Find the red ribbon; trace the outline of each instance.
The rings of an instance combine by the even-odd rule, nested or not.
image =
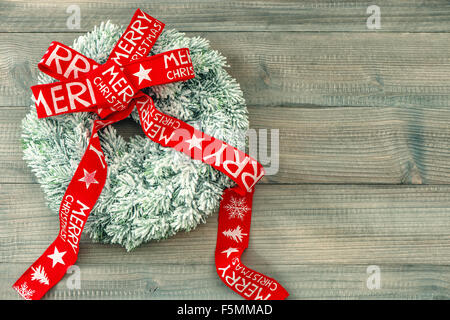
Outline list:
[[[202,161],[223,172],[236,183],[237,187],[225,190],[220,204],[218,233],[215,257],[218,275],[226,285],[246,299],[286,299],[288,292],[275,280],[246,267],[240,260],[241,255],[248,245],[250,230],[252,201],[255,184],[264,176],[264,169],[255,159],[225,142],[205,134],[189,125],[156,109],[152,99],[139,90],[146,87],[191,79],[195,76],[188,48],[178,49],[147,57],[152,47],[164,28],[164,24],[138,9],[104,65],[100,65],[61,43],[53,42],[38,65],[39,69],[61,82],[31,86],[39,118],[74,112],[96,112],[101,119],[94,122],[88,146],[64,195],[59,211],[60,231],[56,239],[47,249],[25,272],[13,286],[24,299],[39,299],[63,277],[69,267],[75,263],[78,255],[80,237],[90,212],[100,195],[107,177],[107,166],[97,131],[127,117],[136,106],[144,133],[153,141],[165,147],[170,147],[186,154],[193,159]]]

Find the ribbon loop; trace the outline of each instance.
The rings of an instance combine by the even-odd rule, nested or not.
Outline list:
[[[94,86],[96,95],[97,103],[100,107],[109,108],[114,112],[124,110],[129,104],[137,91],[119,66],[110,60],[108,62],[95,69],[88,75],[87,80],[89,82]]]
[[[165,24],[142,11],[143,10],[138,9],[133,16],[131,21],[127,28],[113,49],[108,60],[114,61],[117,65],[121,66],[135,60],[147,57],[151,49],[165,27]]]
[[[64,81],[47,84],[38,85],[31,87],[35,102],[37,113],[39,118],[49,117],[62,114],[83,111],[96,105],[99,95],[95,93],[92,83],[88,78],[85,77],[76,81]]]
[[[63,46],[53,43],[44,57],[40,67],[45,73],[61,78],[78,76],[72,80],[31,86],[39,118],[48,117],[68,113],[84,111],[95,111],[102,119],[113,112],[124,110],[128,105],[139,89],[151,86],[165,84],[177,81],[184,81],[196,77],[188,48],[177,49],[134,61],[120,68],[113,60],[108,60],[105,64],[101,65],[87,61],[83,70],[91,70],[90,72],[81,76],[82,72],[71,67],[74,61],[82,61],[76,56],[83,57],[74,50],[70,50],[64,65],[56,57],[60,57],[56,54]]]
[[[190,53],[188,48],[180,48],[155,55],[135,61],[129,63],[123,66],[123,70],[135,87],[141,89],[146,87],[164,84],[179,81],[184,81],[195,77],[194,68],[191,60]]]
[[[81,76],[89,73],[93,69],[99,65],[95,61],[81,54],[75,50],[59,42],[53,41],[50,45],[40,62],[38,64],[38,69],[47,74],[60,81],[77,79]]]
[[[33,86],[31,88],[34,96],[37,112],[39,118],[48,117],[68,113],[87,111],[91,111],[96,106],[101,109],[108,108],[113,112],[122,111],[127,107],[137,91],[117,65],[111,61],[108,62],[96,68],[86,76],[77,79]],[[103,113],[103,117],[107,116]]]
[[[134,14],[130,23],[125,31],[120,38],[110,54],[109,59],[120,66],[131,62],[135,60],[147,57],[151,49],[165,27],[165,24],[142,11],[139,8]],[[99,65],[97,62],[81,54],[75,50],[59,42],[53,41],[50,45],[40,62],[38,64],[38,68],[45,73],[60,81],[76,79],[82,75],[88,73]]]

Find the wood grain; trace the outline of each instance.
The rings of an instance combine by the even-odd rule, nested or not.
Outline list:
[[[403,109],[399,108],[366,108],[362,107],[344,108],[301,108],[249,107],[249,116],[253,132],[264,137],[270,136],[275,129],[279,131],[278,147],[269,145],[268,154],[279,160],[279,166],[275,162],[264,163],[268,173],[262,182],[279,184],[310,183],[371,183],[418,184],[450,184],[450,109],[413,107]],[[0,183],[32,183],[36,182],[33,174],[22,159],[23,153],[20,142],[21,130],[21,121],[29,107],[2,107],[0,111]],[[125,138],[138,134],[142,135],[142,130],[131,119],[114,125]]]
[[[21,123],[30,103],[30,86],[37,82],[37,63],[52,40],[68,44],[107,17],[117,24],[127,24],[133,11],[140,7],[166,23],[168,27],[209,39],[213,48],[223,53],[231,64],[230,73],[240,83],[247,101],[252,129],[279,129],[279,171],[274,175],[268,175],[256,189],[250,246],[242,258],[247,265],[274,277],[287,287],[292,299],[450,299],[450,87],[448,79],[450,72],[450,3],[445,0],[416,1],[380,0],[375,3],[360,0],[181,1],[177,0],[127,1],[17,1],[0,1],[0,299],[20,299],[10,286],[53,240],[59,227],[56,214],[46,208],[44,195],[24,160],[20,141]],[[78,265],[81,271],[81,289],[67,289],[67,275],[44,299],[238,299],[236,295],[223,285],[216,275],[213,261],[217,224],[216,214],[193,232],[181,234],[162,242],[146,244],[129,253],[120,247],[93,243],[83,234]],[[366,8],[376,3],[381,8],[381,30],[368,30]],[[368,265],[378,265],[381,271],[381,289],[369,290],[366,285]],[[81,10],[81,29],[67,29],[67,6],[78,4]],[[114,125],[125,138],[140,133],[140,129],[129,120]]]
[[[81,289],[69,289],[66,284],[70,281],[70,275],[66,275],[43,299],[48,300],[106,300],[117,299],[121,300],[138,299],[197,299],[201,300],[230,299],[238,300],[240,298],[225,286],[216,275],[214,264],[193,265],[172,263],[162,264],[155,264],[148,261],[141,264],[112,262],[103,265],[83,263],[79,262],[81,278]],[[367,265],[311,264],[312,265],[282,265],[278,266],[258,265],[250,265],[254,268],[273,275],[288,288],[290,295],[287,299],[449,299],[449,267],[429,264],[417,265],[381,265],[381,289],[369,290],[366,285],[367,277]],[[21,300],[11,287],[18,275],[29,266],[25,264],[5,263],[0,265],[0,299]]]
[[[253,106],[329,107],[334,106],[397,107],[406,108],[412,106],[449,108],[450,86],[448,79],[450,72],[450,34],[444,33],[429,34],[373,33],[294,33],[202,32],[188,33],[189,36],[201,36],[210,40],[212,47],[223,53],[227,58],[231,66],[230,73],[240,83],[248,105]],[[23,106],[29,104],[29,86],[35,84],[38,72],[37,63],[52,40],[71,44],[78,34],[62,33],[31,34],[16,33],[0,34],[0,106]]]
[[[136,8],[140,8],[169,25],[183,31],[287,31],[332,32],[340,31],[354,32],[450,32],[449,18],[450,4],[445,0],[412,1],[392,0],[377,0],[376,3],[364,0],[304,0],[300,1],[286,0],[256,1],[252,0],[240,1],[222,0],[210,1],[206,0],[182,1],[173,0],[139,1],[123,1],[117,0],[99,1],[81,0],[75,1],[65,0],[61,1],[1,1],[0,6],[0,32],[72,32],[65,23],[71,14],[65,12],[68,7],[75,4],[79,6],[81,11],[81,20],[80,31],[90,31],[99,21],[110,19],[115,22],[126,25]],[[373,4],[379,5],[381,12],[381,29],[376,31],[368,30],[366,23],[368,17],[367,8]]]
[[[449,260],[450,256],[450,217],[447,210],[450,205],[450,186],[357,186],[315,185],[278,186],[264,185],[256,189],[250,246],[243,258],[246,264],[273,276],[286,285],[293,298],[450,298]],[[208,223],[189,233],[181,234],[162,242],[144,245],[128,254],[121,247],[93,244],[84,237],[78,262],[82,275],[81,290],[68,290],[63,280],[46,298],[174,298],[227,299],[236,297],[222,285],[216,276],[213,261],[217,224],[216,216],[208,218]],[[0,298],[12,298],[16,294],[11,290],[6,290],[11,279],[15,279],[50,244],[58,229],[57,217],[45,207],[42,193],[37,185],[0,185],[0,213],[2,220],[0,227],[1,250],[0,255],[0,284],[2,288]],[[368,265],[377,265],[381,268],[382,290],[369,290],[366,286]]]

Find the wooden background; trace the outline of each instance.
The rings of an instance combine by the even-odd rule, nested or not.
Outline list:
[[[251,128],[280,129],[280,169],[276,175],[266,177],[256,190],[250,246],[242,258],[247,265],[274,277],[287,287],[292,299],[450,299],[450,2],[445,0],[307,1],[274,0],[270,1],[187,1],[165,0],[134,2],[119,0],[99,1],[2,1],[0,5],[0,299],[20,299],[10,286],[53,240],[59,227],[56,215],[46,207],[43,193],[22,157],[20,142],[21,122],[30,103],[29,86],[36,83],[38,61],[52,39],[70,44],[75,38],[103,20],[111,19],[114,23],[127,24],[134,10],[139,7],[178,30],[209,39],[213,48],[223,52],[231,65],[230,73],[241,83],[250,113]],[[216,276],[213,258],[217,224],[216,215],[193,232],[178,235],[166,241],[147,244],[130,253],[120,247],[91,243],[86,236],[82,242],[78,264],[81,274],[81,290],[67,289],[67,277],[46,295],[46,299],[239,299]],[[81,7],[81,30],[71,30],[66,27],[66,8],[73,3]],[[368,30],[366,8],[375,3],[381,8],[381,30]],[[369,265],[378,265],[381,271],[381,289],[369,290],[366,285]],[[125,135],[136,134],[137,128],[126,122],[116,126]]]

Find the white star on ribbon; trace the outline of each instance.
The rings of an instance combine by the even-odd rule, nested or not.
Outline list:
[[[141,64],[139,66],[139,71],[133,74],[135,76],[139,78],[139,85],[141,84],[142,80],[146,80],[151,81],[151,79],[149,76],[150,71],[152,71],[152,68],[146,69],[145,70]]]
[[[227,254],[227,258],[229,258],[229,257],[232,253],[239,252],[239,250],[235,248],[230,247],[230,248],[221,252],[221,253],[225,253]]]
[[[91,173],[90,174],[87,170],[83,169],[84,173],[84,177],[79,179],[78,181],[83,182],[85,182],[86,185],[86,189],[88,189],[91,183],[92,184],[98,184],[98,182],[99,181],[95,180],[95,176],[96,170]]]
[[[50,255],[48,255],[48,259],[49,258],[53,260],[52,268],[58,263],[65,265],[65,264],[62,258],[65,255],[66,251],[62,252],[59,252],[55,245],[54,252],[54,253]]]
[[[195,147],[201,150],[202,149],[201,144],[202,141],[206,139],[202,138],[199,138],[194,135],[196,134],[193,134],[192,138],[188,140],[185,141],[188,143],[189,143],[189,150],[190,150],[194,147]]]

